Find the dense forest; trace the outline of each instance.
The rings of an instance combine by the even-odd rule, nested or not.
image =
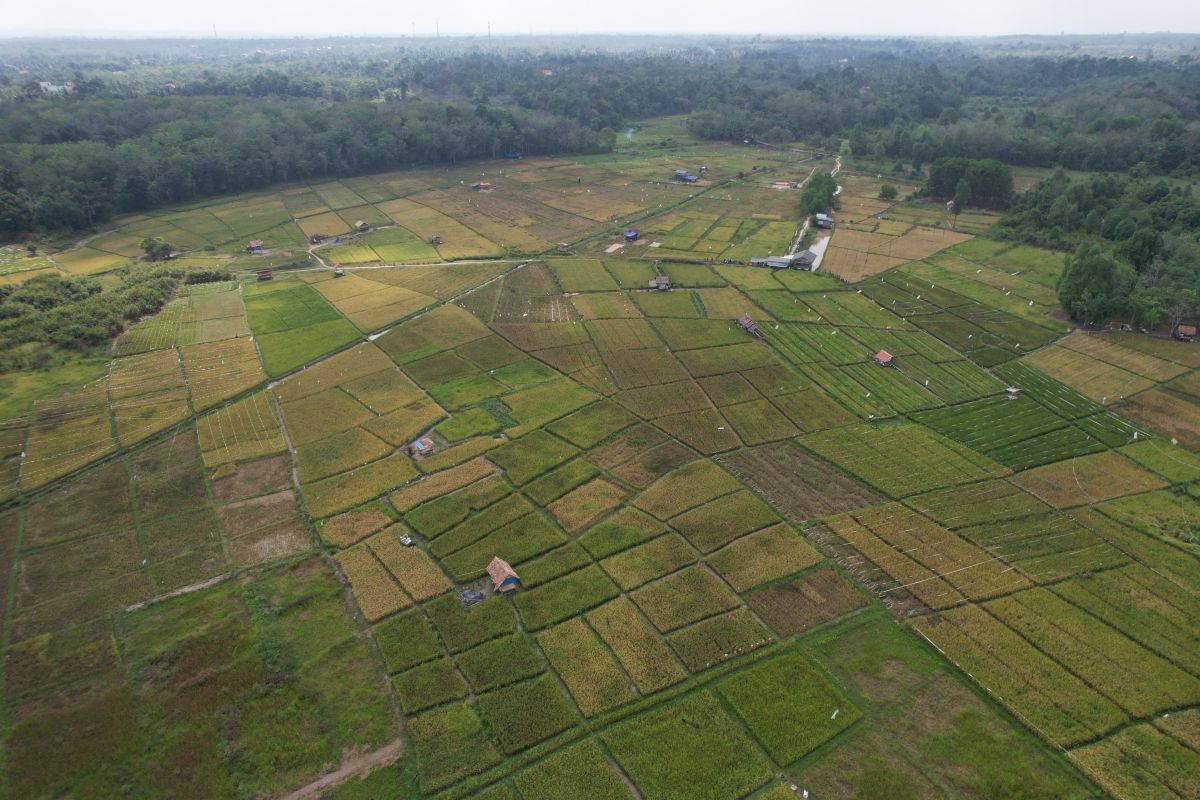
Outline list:
[[[1060,169],[1036,188],[1020,197],[1000,225],[997,233],[1044,246],[1077,251],[1069,261],[1059,288],[1059,298],[1070,315],[1087,322],[1102,322],[1114,318],[1131,319],[1146,325],[1173,324],[1200,314],[1200,201],[1192,187],[1141,174],[1091,176],[1073,179]]]
[[[413,163],[453,162],[471,158],[493,158],[513,148],[527,153],[594,152],[611,145],[611,132],[604,135],[565,118],[490,104],[329,102],[304,98],[266,97],[139,97],[125,99],[95,98],[62,103],[16,102],[0,111],[0,235],[30,229],[86,228],[118,214],[206,196],[246,191],[278,182],[382,171]]]
[[[121,213],[208,195],[243,191],[282,181],[348,175],[418,164],[493,157],[508,150],[537,153],[602,151],[612,146],[613,131],[653,115],[687,113],[689,132],[706,139],[804,141],[834,151],[847,142],[852,154],[919,169],[945,157],[1096,171],[1140,170],[1146,174],[1186,176],[1200,171],[1200,64],[1187,54],[1165,59],[1096,56],[1060,42],[1057,50],[997,41],[989,45],[903,40],[738,41],[698,39],[668,42],[627,39],[582,47],[578,40],[423,43],[398,39],[345,43],[138,43],[123,49],[112,43],[0,44],[6,66],[0,73],[0,234],[91,227]],[[978,194],[973,203],[998,205]]]

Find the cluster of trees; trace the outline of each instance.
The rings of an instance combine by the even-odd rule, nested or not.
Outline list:
[[[808,216],[829,211],[833,204],[837,186],[836,178],[827,173],[813,174],[803,189],[799,201],[799,209],[801,216]]]
[[[951,199],[957,212],[970,205],[992,209],[1004,209],[1009,203],[1013,194],[1013,181],[1011,168],[993,159],[970,159],[959,157],[937,158],[930,166],[929,173],[923,190],[926,195],[940,199]]]
[[[1102,175],[1073,178],[1059,169],[1035,189],[1019,197],[996,230],[1002,235],[1043,246],[1074,250],[1058,285],[1059,297],[1065,310],[1079,320],[1098,323],[1117,318],[1128,319],[1147,325],[1173,324],[1200,316],[1200,200],[1191,186],[1143,176]]]
[[[117,214],[213,195],[241,192],[280,182],[389,170],[413,164],[496,157],[511,149],[526,153],[597,152],[612,148],[614,134],[599,132],[559,116],[483,103],[342,103],[286,97],[137,97],[126,99],[87,99],[61,104],[0,104],[0,237],[23,230],[83,228],[101,224]]]
[[[107,287],[94,278],[45,275],[36,277],[21,285],[0,285],[0,372],[42,368],[58,360],[56,350],[85,351],[104,346],[123,330],[129,322],[158,311],[173,294],[183,279],[183,272],[168,270],[132,270],[122,275],[118,285]],[[228,279],[228,273],[205,273],[189,276],[189,282]]]
[[[527,153],[600,152],[612,147],[617,130],[641,118],[686,113],[689,132],[706,139],[808,142],[832,151],[847,143],[853,154],[915,171],[934,163],[928,191],[963,204],[1004,207],[1011,181],[995,163],[1185,176],[1200,173],[1200,60],[1079,56],[1062,43],[1027,43],[1014,51],[1006,43],[825,40],[597,39],[498,40],[497,41],[343,40],[304,42],[105,43],[99,42],[0,43],[3,62],[25,66],[29,76],[0,78],[0,237],[23,230],[82,228],[102,223],[115,214],[202,197],[257,189],[276,182],[344,176],[407,166],[496,156],[511,149]],[[44,94],[36,81],[74,81],[74,93]],[[1196,40],[1169,42],[1184,54]]]
[[[734,81],[735,91],[703,97],[689,119],[689,131],[703,138],[738,140],[750,135],[770,142],[804,141],[834,149],[844,138],[855,156],[899,163],[916,171],[940,157],[991,158],[1008,164],[1096,171],[1120,171],[1140,165],[1154,174],[1193,175],[1200,171],[1200,66],[1194,61],[1144,61],[1125,58],[999,56],[987,58],[950,46],[939,51],[901,50],[881,42],[874,52],[858,54],[845,65],[831,66],[806,74],[780,64],[777,80]]]

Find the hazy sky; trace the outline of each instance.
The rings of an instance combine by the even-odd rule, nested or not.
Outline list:
[[[1133,3],[1116,0],[873,0],[832,1],[827,3],[766,0],[727,2],[708,0],[613,0],[586,3],[555,0],[437,0],[430,2],[331,2],[324,0],[204,0],[200,2],[166,2],[156,0],[46,0],[6,3],[0,36],[65,34],[95,36],[212,35],[214,24],[220,36],[325,35],[432,35],[438,27],[442,34],[485,34],[490,20],[493,33],[679,33],[829,35],[974,35],[1149,32],[1200,32],[1200,3],[1195,0],[1143,0]]]

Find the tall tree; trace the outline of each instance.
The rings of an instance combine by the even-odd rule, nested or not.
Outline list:
[[[1092,324],[1101,324],[1115,317],[1132,312],[1130,297],[1136,277],[1132,269],[1099,245],[1093,243],[1080,246],[1073,256],[1068,256],[1056,287],[1059,300],[1065,311],[1074,318]]]

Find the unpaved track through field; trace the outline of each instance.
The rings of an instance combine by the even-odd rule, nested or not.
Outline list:
[[[342,763],[338,769],[325,775],[309,784],[279,798],[279,800],[308,800],[319,797],[323,792],[339,785],[351,778],[390,764],[397,760],[404,750],[404,745],[402,739],[396,739],[375,751],[350,758]]]

